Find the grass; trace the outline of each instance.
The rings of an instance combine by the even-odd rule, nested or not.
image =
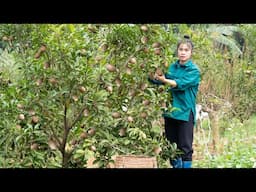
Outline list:
[[[255,168],[256,166],[256,116],[252,116],[250,119],[241,124],[238,120],[234,119],[220,123],[220,126],[222,126],[224,122],[225,127],[220,135],[219,143],[214,147],[212,143],[211,130],[204,126],[200,132],[195,132],[194,146],[193,167],[196,168]]]

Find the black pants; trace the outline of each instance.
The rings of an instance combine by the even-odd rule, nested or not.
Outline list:
[[[192,111],[191,111],[189,119],[189,121],[185,121],[179,120],[174,119],[165,117],[165,133],[166,137],[171,143],[175,143],[177,144],[177,148],[183,151],[185,153],[181,156],[183,161],[192,161],[193,147],[192,149],[193,139],[194,117]]]

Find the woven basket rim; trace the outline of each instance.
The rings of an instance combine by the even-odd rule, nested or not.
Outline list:
[[[157,160],[155,156],[137,155],[117,155],[115,158],[113,167],[118,168],[156,168],[157,166]]]
[[[116,155],[116,157],[130,157],[143,158],[157,158],[154,156],[140,155],[134,155],[130,154],[132,155]]]

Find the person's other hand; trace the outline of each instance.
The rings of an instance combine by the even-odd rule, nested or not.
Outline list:
[[[159,68],[157,68],[155,73],[160,76],[164,75],[163,74],[162,70]]]
[[[155,76],[153,72],[150,72],[149,75],[148,75],[151,80],[154,80],[155,78]]]
[[[163,83],[165,81],[165,77],[166,76],[162,75],[155,74],[155,79],[158,80],[162,81]]]

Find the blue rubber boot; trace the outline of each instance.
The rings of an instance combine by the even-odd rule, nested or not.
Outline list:
[[[177,158],[179,159],[171,160],[171,164],[173,168],[183,168],[183,167],[182,163],[183,165],[182,160],[181,158]]]
[[[183,161],[182,163],[182,167],[185,168],[191,168],[192,166],[192,161]]]

